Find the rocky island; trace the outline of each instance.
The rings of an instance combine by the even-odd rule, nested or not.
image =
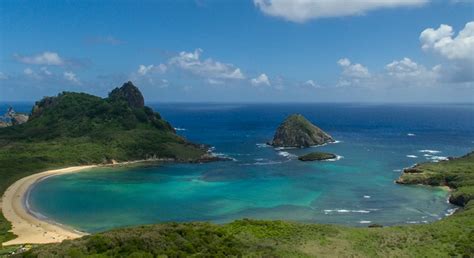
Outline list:
[[[327,143],[334,142],[334,139],[328,134],[313,124],[302,115],[300,114],[293,114],[288,117],[285,120],[277,129],[274,136],[273,140],[268,144],[277,147],[292,147],[303,148],[320,145]]]
[[[336,159],[337,157],[335,154],[323,152],[312,152],[298,157],[298,160],[303,161],[320,161],[325,160]]]

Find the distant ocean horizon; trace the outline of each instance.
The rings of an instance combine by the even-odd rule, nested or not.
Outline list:
[[[96,232],[124,226],[172,221],[207,221],[223,223],[242,218],[279,219],[312,223],[328,223],[357,226],[364,226],[375,223],[384,225],[421,224],[438,220],[451,213],[456,207],[447,202],[449,192],[436,187],[396,185],[394,181],[405,167],[422,162],[437,162],[452,156],[460,156],[474,150],[474,104],[464,103],[439,104],[325,103],[163,103],[149,102],[150,106],[172,124],[179,134],[193,142],[210,144],[217,155],[228,157],[234,161],[203,164],[164,164],[153,166],[122,168],[100,168],[89,172],[58,176],[46,179],[35,185],[28,200],[31,209],[55,221],[89,232]],[[305,149],[281,149],[269,147],[265,143],[271,139],[277,126],[291,113],[300,113],[335,138],[337,143]],[[314,162],[299,162],[296,156],[318,150],[334,153],[340,158],[332,161]],[[19,112],[29,112],[34,102],[12,103],[1,102],[0,111],[10,103]]]

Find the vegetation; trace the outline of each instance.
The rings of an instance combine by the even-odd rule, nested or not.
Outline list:
[[[397,181],[397,183],[404,184],[422,184],[436,186],[447,186],[455,190],[453,191],[449,200],[450,202],[460,206],[464,206],[474,199],[474,152],[471,152],[463,157],[435,163],[424,163],[416,165],[413,167],[405,170],[401,177]]]
[[[21,255],[28,257],[78,257],[87,256],[100,257],[104,256],[127,257],[184,257],[188,256],[203,257],[245,256],[252,257],[397,257],[471,257],[474,253],[474,201],[470,200],[462,209],[451,216],[430,224],[403,226],[359,228],[331,225],[307,224],[284,221],[239,220],[223,225],[216,225],[208,223],[171,223],[118,229],[56,244],[40,246]],[[427,180],[436,180],[441,176],[455,176],[457,184],[451,184],[452,188],[459,186],[458,191],[463,187],[472,187],[474,181],[470,180],[474,164],[474,152],[461,158],[443,162],[422,164],[417,167]]]
[[[335,154],[322,152],[312,152],[298,157],[299,160],[302,161],[318,161],[323,160],[334,159],[338,157]]]
[[[359,228],[332,225],[306,224],[284,221],[272,221],[240,220],[224,225],[216,225],[208,223],[170,223],[118,229],[56,244],[39,246],[19,255],[27,257],[81,257],[85,256],[100,257],[184,257],[188,256],[203,257],[245,256],[256,257],[304,257],[327,256],[360,257],[429,257],[472,256],[474,252],[474,203],[473,199],[474,179],[474,152],[463,157],[442,162],[421,164],[405,172],[397,182],[401,183],[439,185],[447,185],[454,189],[451,201],[464,206],[452,216],[431,224],[404,226]],[[143,105],[134,88],[125,92],[115,91],[113,98],[101,98],[81,93],[63,93],[53,98],[46,98],[36,104],[32,112],[31,120],[24,124],[0,129],[0,188],[2,192],[17,179],[42,170],[75,165],[150,158],[172,158],[179,161],[196,161],[206,153],[206,148],[188,142],[175,134],[173,128],[156,113]],[[0,221],[0,241],[3,242],[13,237],[8,231],[10,224],[1,216]],[[0,254],[12,249],[2,249]]]
[[[9,185],[21,178],[39,171],[76,165],[106,163],[117,161],[137,160],[155,158],[168,158],[180,161],[197,161],[207,153],[207,149],[203,146],[190,143],[181,137],[175,134],[173,127],[150,108],[142,105],[129,103],[130,99],[134,100],[142,96],[134,84],[128,83],[122,87],[114,90],[115,94],[113,98],[102,98],[82,93],[63,92],[56,97],[47,97],[35,104],[29,121],[23,124],[0,129],[0,192],[3,193]],[[0,243],[14,237],[8,231],[11,225],[0,215]]]

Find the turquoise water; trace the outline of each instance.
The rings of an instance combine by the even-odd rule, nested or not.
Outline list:
[[[28,201],[32,210],[58,222],[89,232],[96,232],[123,226],[171,221],[210,221],[222,223],[241,218],[280,219],[317,223],[333,223],[360,226],[376,223],[387,225],[414,223],[429,223],[445,216],[455,207],[447,203],[447,192],[438,188],[396,185],[392,182],[400,175],[400,170],[417,162],[434,161],[443,157],[460,155],[472,150],[474,137],[473,105],[420,106],[338,105],[279,105],[167,104],[154,107],[175,126],[181,129],[177,132],[193,141],[207,143],[215,147],[214,152],[236,159],[232,161],[203,164],[162,164],[153,166],[120,168],[101,168],[81,173],[51,177],[40,182],[32,190]],[[273,149],[262,144],[271,139],[277,124],[287,115],[298,111],[335,137],[339,143],[307,149]],[[315,150],[328,151],[340,156],[340,160],[317,162],[301,162],[295,159],[297,155]]]

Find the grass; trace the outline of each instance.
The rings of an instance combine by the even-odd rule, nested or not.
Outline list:
[[[432,257],[471,257],[474,253],[474,202],[471,198],[458,213],[431,224],[367,228],[358,228],[335,225],[308,224],[285,221],[266,221],[245,219],[222,225],[206,223],[169,223],[118,229],[57,244],[46,245],[35,248],[21,255],[28,257],[110,257],[229,257]],[[474,164],[473,153],[457,159],[436,163],[429,163],[418,165],[418,177],[431,182],[438,180],[436,185],[442,185],[446,183],[447,178],[457,178],[449,184],[454,188],[461,186],[453,193],[466,194],[462,188],[470,187],[470,178]],[[412,177],[406,173],[400,178],[406,180],[406,176]],[[438,179],[444,176],[444,180]]]

